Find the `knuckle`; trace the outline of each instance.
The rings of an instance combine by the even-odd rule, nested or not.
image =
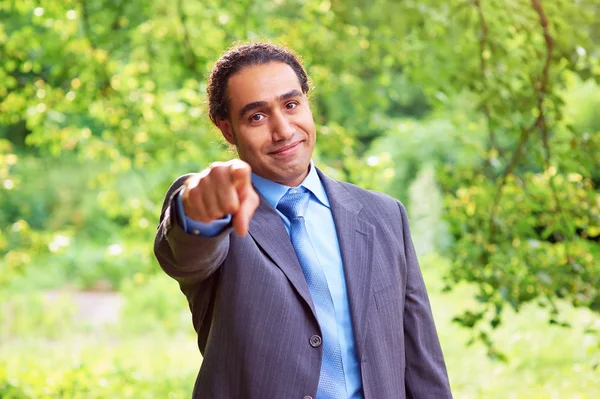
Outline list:
[[[191,192],[197,187],[201,180],[201,175],[199,174],[194,174],[194,175],[185,180],[184,185],[186,191]]]
[[[212,162],[209,166],[209,169],[218,169],[223,167],[226,166],[226,163],[218,161],[214,161],[216,162]]]
[[[207,171],[207,175],[214,175],[220,173],[220,172],[223,168],[222,163],[220,162],[212,162],[206,170]]]
[[[218,182],[223,181],[228,178],[228,169],[222,166],[218,166],[220,167],[215,167],[211,172],[211,176],[214,180]]]
[[[242,160],[239,160],[240,165],[242,165],[242,167],[246,169],[250,169],[250,165],[246,162]]]

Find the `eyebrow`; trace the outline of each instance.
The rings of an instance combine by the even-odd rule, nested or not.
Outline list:
[[[240,119],[247,113],[252,110],[263,107],[265,107],[269,104],[265,101],[257,101],[246,104],[240,111],[239,113]],[[277,101],[283,101],[291,98],[298,97],[302,97],[302,92],[296,89],[290,91],[281,95],[276,98]]]

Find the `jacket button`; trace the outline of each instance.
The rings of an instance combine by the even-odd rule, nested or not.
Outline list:
[[[314,399],[312,397],[307,395],[308,396],[304,396],[303,399]]]
[[[312,336],[311,336],[309,341],[311,346],[315,348],[319,347],[322,343],[322,338],[318,335],[314,335]],[[307,397],[303,398],[306,399],[306,398]]]

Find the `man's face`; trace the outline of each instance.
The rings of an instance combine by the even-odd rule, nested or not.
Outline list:
[[[298,186],[306,177],[316,138],[315,126],[307,97],[303,94],[299,80],[293,69],[285,63],[273,62],[267,64],[248,67],[229,78],[227,94],[229,100],[230,120],[219,120],[218,125],[227,141],[236,146],[239,157],[250,165],[253,172],[262,177],[289,186]]]

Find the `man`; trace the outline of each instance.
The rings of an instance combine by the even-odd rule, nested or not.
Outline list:
[[[203,361],[194,389],[194,398],[229,399],[277,398],[333,399],[451,398],[448,379],[425,288],[411,240],[405,207],[390,197],[330,179],[314,166],[311,159],[317,135],[307,96],[309,89],[307,74],[291,51],[267,43],[254,43],[231,49],[216,62],[208,82],[209,116],[229,143],[235,146],[240,159],[211,165],[200,173],[183,176],[173,184],[165,198],[154,251],[164,271],[177,280],[188,299]]]

